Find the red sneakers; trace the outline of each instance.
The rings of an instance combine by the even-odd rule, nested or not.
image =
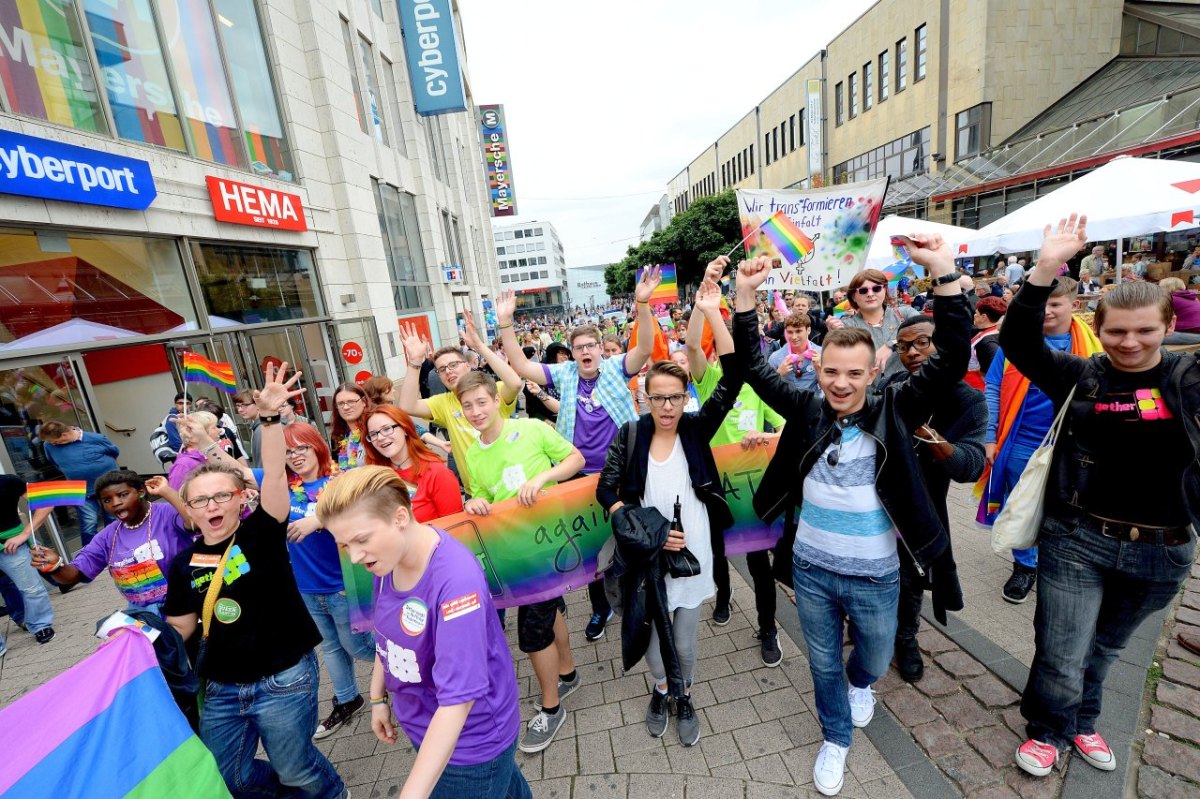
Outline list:
[[[1049,774],[1057,763],[1059,754],[1057,748],[1030,738],[1020,746],[1016,753],[1015,760],[1019,768],[1034,776],[1043,777]]]
[[[1113,771],[1116,766],[1115,758],[1105,740],[1097,732],[1089,735],[1078,735],[1073,740],[1075,748],[1082,758],[1094,767],[1104,771]]]

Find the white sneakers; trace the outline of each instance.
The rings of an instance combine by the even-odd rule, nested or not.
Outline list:
[[[858,688],[850,685],[848,695],[853,725],[858,728],[865,728],[873,718],[876,701],[872,687]]]
[[[827,741],[822,744],[814,763],[813,774],[814,786],[823,796],[835,796],[840,792],[844,784],[845,764],[849,749]]]

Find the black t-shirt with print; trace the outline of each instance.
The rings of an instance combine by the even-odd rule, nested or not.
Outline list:
[[[250,683],[292,667],[322,639],[300,596],[291,566],[286,543],[287,523],[276,520],[260,507],[239,524],[225,569],[225,579],[214,610],[202,676],[223,683]],[[168,576],[168,591],[163,610],[165,616],[201,615],[205,598],[217,563],[229,544],[229,539],[210,546],[201,539],[173,559]]]
[[[1160,392],[1162,364],[1147,371],[1134,373],[1111,370],[1107,386],[1078,430],[1081,443],[1094,455],[1083,504],[1089,513],[1111,520],[1160,527],[1186,526],[1189,522],[1183,499],[1181,476],[1193,456],[1192,446],[1181,421],[1172,414]]]
[[[24,480],[11,475],[0,475],[0,532],[9,531],[23,524],[19,511],[19,499],[26,494],[26,484]]]

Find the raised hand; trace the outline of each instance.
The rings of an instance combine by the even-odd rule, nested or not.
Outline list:
[[[513,320],[516,308],[516,300],[515,293],[511,290],[506,290],[501,292],[495,303],[497,318],[499,325],[505,325],[510,324]]]
[[[156,496],[164,496],[167,492],[172,490],[166,478],[162,476],[154,476],[146,480],[145,486],[147,493]]]
[[[933,278],[952,273],[955,269],[953,252],[940,234],[917,233],[907,237],[896,237],[903,240],[913,262],[925,268]]]
[[[481,336],[474,321],[472,312],[468,309],[463,310],[464,323],[463,338],[468,347],[480,353],[488,346]]]
[[[1037,259],[1037,266],[1047,264],[1056,268],[1067,261],[1084,247],[1087,242],[1086,226],[1087,216],[1072,213],[1069,218],[1059,220],[1057,227],[1047,224],[1044,229],[1044,240]]]
[[[290,378],[283,379],[287,372],[288,362],[283,362],[277,367],[272,364],[268,365],[265,377],[265,384],[262,390],[254,392],[254,399],[262,415],[271,416],[277,414],[279,406],[289,399],[303,395],[303,389],[293,389],[303,372],[296,371]]]
[[[651,297],[662,281],[661,268],[657,266],[648,266],[643,269],[641,278],[635,287],[635,301],[642,303],[646,303],[650,301]]]
[[[204,449],[214,441],[199,420],[192,416],[180,414],[172,420],[179,430],[182,440],[197,449]]]
[[[708,264],[705,271],[703,279],[715,282],[719,282],[730,262],[729,256],[724,255],[719,255]]]
[[[771,271],[771,258],[767,256],[759,256],[752,259],[743,260],[738,267],[738,288],[747,288],[755,290],[769,279]]]
[[[410,323],[400,325],[401,338],[407,361],[411,365],[420,365],[426,358],[426,346],[414,324]]]
[[[719,312],[721,296],[721,292],[719,287],[714,281],[710,280],[706,277],[697,290],[694,300],[694,307],[703,313],[707,314],[714,311]]]

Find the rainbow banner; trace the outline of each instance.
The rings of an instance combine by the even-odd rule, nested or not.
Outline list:
[[[532,509],[520,506],[515,498],[494,504],[488,516],[477,516],[461,513],[435,520],[429,524],[446,530],[476,554],[497,608],[511,607],[552,599],[585,586],[596,579],[597,558],[601,548],[611,535],[609,516],[596,499],[597,475],[547,488]],[[735,525],[725,533],[727,556],[773,547],[782,532],[782,521],[766,526],[753,511],[752,498],[778,443],[745,451],[736,443],[713,449]],[[359,632],[371,629],[373,577],[362,567],[350,564],[343,555],[343,574],[350,603],[352,629]]]
[[[85,504],[87,495],[87,485],[85,480],[63,480],[29,483],[27,487],[27,495],[30,512],[42,509],[60,506],[81,506]]]
[[[193,732],[174,701],[159,668],[151,642],[141,633],[119,632],[89,657],[0,711],[0,750],[5,754],[5,768],[0,770],[0,794],[9,799],[44,799],[48,797],[123,797],[127,799],[226,799],[230,796],[211,753]]]
[[[190,352],[184,352],[183,359],[184,382],[200,382],[208,384],[232,394],[236,392],[236,382],[231,363],[212,361],[196,353]]]
[[[675,264],[665,264],[660,266],[661,274],[661,283],[654,291],[649,299],[650,305],[674,304],[679,302],[676,266]],[[636,275],[636,279],[639,283],[645,268],[638,268]]]
[[[780,209],[762,223],[761,231],[771,242],[779,253],[785,264],[790,266],[800,262],[814,250],[814,242]]]

